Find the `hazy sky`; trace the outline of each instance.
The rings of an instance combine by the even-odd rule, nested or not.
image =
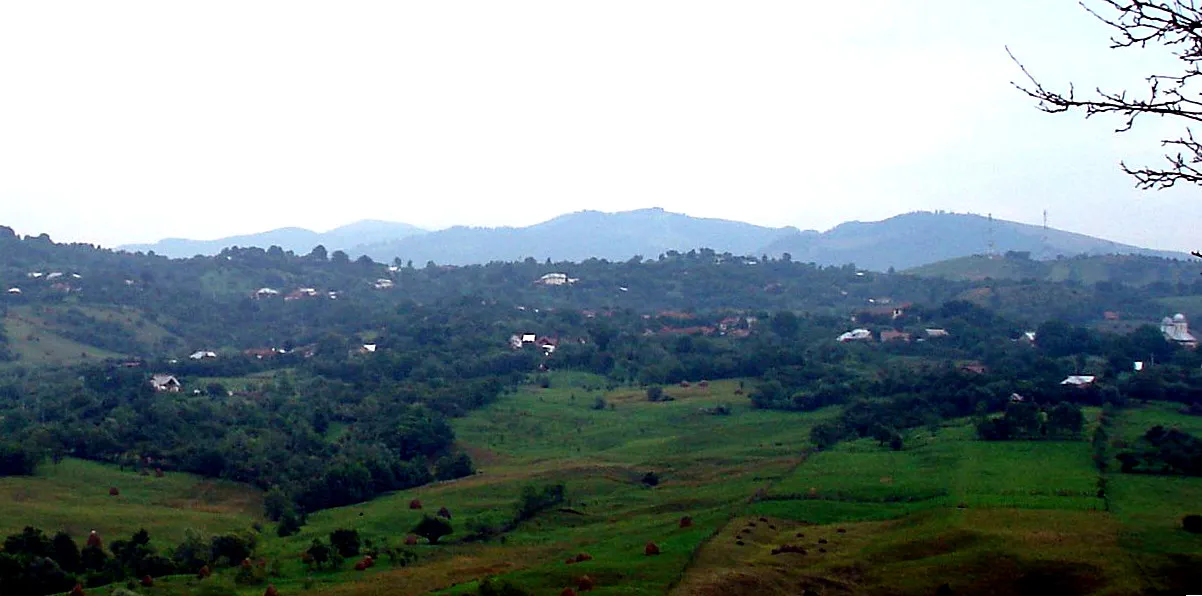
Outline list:
[[[326,229],[363,218],[403,221],[432,229],[452,225],[527,225],[582,208],[613,211],[655,206],[696,215],[823,230],[848,219],[875,220],[908,211],[944,209],[1037,223],[1047,208],[1052,226],[1157,248],[1199,248],[1202,199],[1196,189],[1141,194],[1117,168],[1120,158],[1139,163],[1158,159],[1158,122],[1119,137],[1115,121],[1043,114],[1008,84],[1020,75],[1003,50],[1006,44],[1046,81],[1132,85],[1164,56],[1107,50],[1107,31],[1071,0],[862,0],[850,2],[655,2],[492,2],[8,2],[0,4],[0,223],[23,233],[110,245],[178,236],[204,239],[286,226]]]

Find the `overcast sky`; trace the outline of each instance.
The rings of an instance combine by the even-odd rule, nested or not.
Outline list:
[[[1155,163],[1167,123],[1152,122],[1128,135],[1114,135],[1115,121],[1043,114],[1009,84],[1021,74],[1005,54],[1006,45],[1045,80],[1134,86],[1163,56],[1107,49],[1107,31],[1071,0],[860,0],[852,2],[654,2],[239,2],[8,2],[0,4],[0,222],[24,234],[49,233],[54,239],[115,245],[177,236],[206,239],[285,226],[322,230],[365,218],[402,221],[433,229],[455,225],[527,225],[581,209],[615,211],[656,206],[693,215],[822,230],[851,219],[874,220],[913,210],[951,210],[1038,224],[1046,208],[1052,226],[1155,248],[1198,248],[1202,201],[1196,189],[1141,194],[1118,169],[1119,160]]]

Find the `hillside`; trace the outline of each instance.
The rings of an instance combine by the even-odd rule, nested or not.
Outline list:
[[[993,257],[977,255],[956,258],[920,266],[904,271],[913,275],[963,281],[998,280],[1038,280],[1050,282],[1070,281],[1090,285],[1100,282],[1120,283],[1136,286],[1144,286],[1156,283],[1193,283],[1202,269],[1197,259],[1168,259],[1150,256],[1132,255],[1095,255],[1039,261],[1012,253]]]
[[[1115,254],[1138,254],[1171,258],[1185,258],[1185,254],[1146,249],[1070,232],[1002,220],[967,214],[915,212],[875,222],[847,222],[821,234],[798,234],[778,239],[763,250],[770,255],[788,253],[796,260],[827,265],[851,263],[870,270],[907,269],[950,259],[990,252],[990,238],[998,255],[1008,251],[1027,252],[1035,259],[1053,259],[1059,256]]]
[[[122,245],[119,249],[131,252],[150,252],[172,258],[186,258],[198,255],[210,256],[219,253],[222,249],[235,246],[267,248],[271,246],[278,246],[285,250],[305,254],[318,245],[325,246],[330,253],[336,250],[350,251],[357,245],[401,238],[426,232],[410,224],[367,220],[346,225],[321,233],[302,228],[290,227],[252,234],[234,236],[210,240],[194,240],[179,238],[170,238],[149,244],[138,244]]]

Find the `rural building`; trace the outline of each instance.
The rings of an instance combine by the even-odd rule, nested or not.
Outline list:
[[[944,329],[940,328],[926,328],[925,331],[927,337],[930,338],[948,337],[950,335],[949,332]]]
[[[893,330],[883,330],[880,335],[881,342],[889,342],[898,341],[907,342],[911,341],[911,334],[909,333]]]
[[[564,273],[549,273],[540,277],[535,283],[548,286],[558,286],[577,283],[578,278],[572,278]]]
[[[290,301],[309,298],[313,298],[319,295],[315,288],[298,288],[298,289],[288,294],[285,298],[286,301]]]
[[[7,290],[7,293],[11,295],[18,295],[22,294],[22,290],[21,289],[16,287],[12,287]]]
[[[254,298],[259,299],[269,298],[281,294],[278,290],[266,287],[264,287],[257,290],[254,294]]]
[[[1190,349],[1196,348],[1198,344],[1197,339],[1190,333],[1186,318],[1182,313],[1178,313],[1171,317],[1166,317],[1162,320],[1160,328],[1166,340]]]
[[[212,351],[205,351],[201,350],[193,353],[189,355],[189,359],[196,360],[213,359],[217,358],[217,354]]]
[[[1096,377],[1092,375],[1070,375],[1059,384],[1066,386],[1071,386],[1079,388],[1083,388],[1091,386],[1095,382]]]
[[[371,343],[373,344],[363,344],[358,352],[362,354],[373,353],[377,352],[377,344]]]
[[[373,285],[375,289],[380,290],[391,289],[396,285],[391,279],[381,278],[375,281]]]
[[[154,390],[160,392],[179,392],[182,387],[177,378],[171,375],[157,374],[151,377],[150,383]]]
[[[869,330],[861,328],[857,328],[842,334],[836,338],[836,340],[843,343],[855,341],[872,341],[873,337],[871,332]]]

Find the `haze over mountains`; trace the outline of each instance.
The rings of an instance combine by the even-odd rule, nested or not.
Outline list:
[[[354,258],[365,254],[378,261],[408,260],[419,266],[428,263],[459,265],[524,259],[580,261],[590,258],[625,260],[637,255],[652,259],[663,253],[703,248],[740,255],[790,256],[798,261],[829,265],[853,264],[871,270],[905,269],[954,258],[990,252],[1029,252],[1036,260],[1085,254],[1138,254],[1184,259],[1183,253],[1142,248],[1065,231],[972,215],[941,212],[912,212],[876,222],[847,222],[825,232],[801,231],[793,227],[771,228],[730,220],[699,218],[655,208],[613,213],[586,211],[568,214],[528,227],[475,228],[459,226],[431,232],[403,223],[362,221],[322,233],[299,228],[285,228],[262,233],[206,241],[167,239],[154,244],[121,246],[124,251],[150,251],[173,258],[215,254],[230,246],[267,248],[274,245],[303,255],[320,243],[329,251],[342,250]]]

